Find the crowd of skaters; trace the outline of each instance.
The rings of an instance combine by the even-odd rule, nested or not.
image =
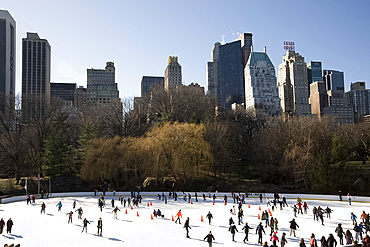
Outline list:
[[[352,212],[350,217],[353,223],[354,238],[350,230],[344,232],[340,222],[335,230],[340,243],[338,244],[344,245],[343,238],[346,240],[346,244],[353,244],[358,245],[361,239],[364,246],[370,246],[369,236],[367,234],[369,228],[369,215],[363,211],[360,217],[361,222],[357,225],[357,216]],[[278,193],[274,193],[273,201],[266,197],[266,204],[274,211],[279,204],[280,210],[293,208],[294,218],[289,222],[290,226],[290,235],[296,236],[295,232],[299,227],[295,219],[300,214],[307,214],[309,209],[308,204],[298,197],[297,202],[289,207],[285,197],[281,197]],[[233,193],[231,197],[235,204],[237,204],[238,209],[237,211],[234,204],[230,210],[231,215],[238,215],[238,225],[243,225],[241,230],[245,232],[244,243],[249,242],[248,237],[249,232],[252,228],[247,223],[243,223],[243,208],[247,194]],[[277,246],[278,241],[282,247],[287,243],[285,232],[282,232],[280,239],[278,236],[279,227],[277,218],[273,217],[269,218],[267,210],[262,213],[261,219],[265,224],[265,228],[270,227],[270,240],[273,247]],[[118,200],[123,207],[127,207],[138,206],[142,199],[139,191],[132,191],[130,196],[126,198],[119,194]],[[320,221],[324,226],[324,213],[328,219],[333,210],[328,207],[324,209],[319,206],[314,206],[312,210],[314,221]],[[323,235],[319,240],[322,247],[333,247],[338,245],[332,233],[326,239]],[[173,198],[176,202],[178,198],[177,192],[172,191],[167,193],[158,194],[158,199],[167,203],[168,198]],[[256,226],[256,234],[258,234],[258,243],[262,245],[266,245],[267,241],[262,241],[262,235],[266,233],[261,221]],[[232,241],[235,241],[235,234],[238,230],[234,222],[232,216],[229,220],[229,227],[228,229],[232,236]],[[105,204],[105,191],[99,195],[98,202],[98,206],[101,211]],[[117,212],[121,210],[116,205],[113,197],[111,202],[113,217],[117,220]],[[183,226],[186,228],[186,237],[190,238],[189,234],[190,224],[190,219],[188,216]],[[102,237],[102,219],[99,218],[97,227],[98,231],[97,235]],[[211,232],[204,238],[211,247],[214,237]],[[183,201],[192,202],[191,194],[183,192]],[[87,225],[91,223],[84,217],[82,231],[87,232]],[[310,247],[315,247],[317,241],[313,233],[310,240]],[[35,196],[27,195],[27,204],[31,203],[35,204]],[[181,208],[176,215],[177,218],[175,222],[181,224],[180,219],[182,215]],[[81,207],[74,212],[78,212],[78,219],[82,219],[83,211]],[[209,210],[207,217],[210,225],[213,218],[214,217]],[[209,192],[208,198],[216,201],[216,195]],[[44,202],[41,205],[41,213],[45,213],[46,206]],[[0,226],[1,234],[5,223],[3,218],[0,222]],[[69,215],[68,223],[72,223],[73,210],[68,215]],[[10,225],[9,234],[13,223],[10,218],[7,222],[7,231],[8,233],[8,221]],[[158,212],[154,211],[155,216],[163,216],[158,208]],[[56,206],[60,212],[63,204],[60,202]],[[198,203],[198,194],[194,193],[194,201]],[[349,205],[351,205],[351,195],[347,194]],[[228,198],[225,194],[223,200],[226,206]],[[263,195],[259,194],[260,203],[263,203]],[[207,200],[206,193],[202,194],[203,201]],[[73,203],[73,209],[76,207],[76,200]],[[301,241],[300,246],[305,246],[305,243]],[[96,189],[93,195],[97,195]],[[362,236],[365,230],[366,236]],[[312,246],[311,241],[315,241]]]

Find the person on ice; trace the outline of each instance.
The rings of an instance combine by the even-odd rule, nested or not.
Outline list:
[[[113,197],[111,201],[112,208],[116,207],[115,206],[115,201]]]
[[[335,247],[337,246],[337,242],[334,237],[333,234],[330,233],[328,239],[327,237],[327,241],[328,247]]]
[[[325,213],[327,214],[327,218],[329,218],[330,220],[331,216],[331,212],[332,214],[333,210],[327,206],[326,210],[325,208]]]
[[[121,211],[120,210],[117,206],[113,209],[112,213],[113,212],[114,214],[113,218],[116,219],[117,219],[117,211]]]
[[[5,220],[4,222],[3,218],[1,218],[0,223],[0,234],[4,233],[3,232],[3,229],[5,225]]]
[[[78,219],[82,219],[83,211],[81,207],[78,209],[74,211],[77,212],[78,212]]]
[[[299,228],[298,224],[296,223],[294,218],[293,217],[292,221],[288,222],[290,223],[290,236],[291,236],[293,232],[294,237],[296,237],[295,231],[297,230],[297,226]]]
[[[322,236],[322,238],[320,240],[321,243],[321,247],[328,247],[327,241],[325,237],[326,236]]]
[[[299,247],[306,247],[305,243],[303,238],[301,238],[299,243]]]
[[[351,217],[350,215],[353,225],[357,224],[357,219],[356,221],[357,217],[352,211],[351,213]]]
[[[14,225],[12,220],[10,217],[7,222],[7,233],[11,234],[12,226]]]
[[[310,247],[317,247],[317,242],[315,238],[315,236],[312,232],[310,240]]]
[[[45,210],[46,206],[44,202],[43,202],[41,206],[41,209],[40,214],[44,213],[45,215]]]
[[[278,233],[274,232],[270,239],[271,242],[272,240],[273,244],[272,246],[274,247],[278,246],[276,244],[277,240],[279,243],[279,239],[276,234]]]
[[[346,241],[346,245],[348,245],[352,244],[353,240],[353,237],[350,231],[348,229],[345,234]]]
[[[97,235],[100,236],[102,236],[102,221],[101,216],[98,221],[97,227],[98,229]]]
[[[262,244],[262,231],[265,235],[266,234],[263,227],[262,222],[260,222],[256,229],[256,235],[258,232],[258,244]]]
[[[284,247],[286,243],[288,243],[288,241],[287,241],[285,235],[286,237],[286,233],[284,233],[286,232],[282,233],[281,242],[280,240],[281,246],[282,247]]]
[[[213,217],[212,212],[211,214],[210,210],[206,216],[208,218],[209,224],[210,226],[211,224],[211,220]]]
[[[352,198],[349,192],[347,195],[349,205],[351,205],[351,202]]]
[[[60,200],[59,203],[55,206],[58,207],[58,212],[60,212],[62,207],[62,204]]]
[[[232,226],[230,225],[234,224],[233,218],[231,217],[230,216],[229,222],[229,226]]]
[[[175,222],[177,225],[177,222],[178,220],[180,225],[181,223],[180,217],[181,219],[182,217],[181,208],[176,215],[177,217],[177,218]]]
[[[243,223],[243,218],[242,220],[243,215],[243,211],[241,208],[238,213],[238,224],[241,225],[239,224]]]
[[[215,239],[212,233],[211,232],[210,230],[209,234],[203,239],[206,240],[206,238],[209,245],[209,247],[212,247],[212,240],[216,240]]]
[[[265,227],[269,226],[269,215],[266,209],[262,214],[261,217],[262,221],[265,221]]]
[[[340,245],[343,245],[343,241],[344,231],[341,225],[343,224],[339,223],[335,230],[335,233],[336,231],[338,237],[340,240]]]
[[[189,235],[189,229],[191,229],[190,224],[189,226],[189,221],[190,221],[188,216],[184,224],[184,228],[186,229],[186,238],[190,238]]]
[[[91,224],[90,223],[86,218],[83,220],[83,227],[82,231],[83,233],[84,229],[87,234],[87,224]]]
[[[232,224],[229,228],[230,233],[231,231],[232,237],[232,241],[235,242],[235,233],[239,231],[237,229],[235,225],[236,224]]]
[[[72,219],[73,211],[71,211],[67,214],[69,217],[68,222],[69,223],[67,224],[72,223]]]
[[[249,228],[250,229],[254,229],[250,227],[249,227],[248,223],[245,223],[244,227],[241,229],[244,230],[245,234],[245,239],[244,237],[243,241],[245,244],[247,240],[248,241]]]
[[[74,200],[73,205],[73,209],[75,209],[76,205],[76,200]]]

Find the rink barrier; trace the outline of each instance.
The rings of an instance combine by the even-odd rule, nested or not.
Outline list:
[[[339,201],[339,196],[337,195],[301,194],[279,194],[281,199],[284,195],[287,200],[295,200],[299,197],[303,200],[332,201]],[[99,198],[102,193],[104,192],[98,191],[95,197],[94,192],[80,192],[58,193],[53,193],[46,196],[42,199],[40,195],[36,195],[36,200],[46,200],[49,198],[77,197],[92,197]],[[222,198],[222,203],[224,195],[228,196],[228,201],[233,200],[231,194],[231,193],[216,192],[211,193],[211,198],[208,192],[197,192],[198,194],[198,200],[202,202],[203,200],[203,193],[206,195],[206,201],[213,200],[213,196],[215,193],[217,198]],[[1,201],[2,204],[21,201],[26,201],[27,194],[22,196],[18,196],[2,198]],[[352,196],[352,202],[370,203],[370,197],[358,196]],[[140,192],[141,197],[152,197],[156,198],[158,194],[162,195],[162,192]],[[263,197],[263,203],[266,203],[266,198],[268,198],[270,202],[274,199],[273,193],[262,193]],[[128,197],[131,196],[131,192],[128,191],[124,192],[116,191],[114,197],[118,198],[120,194],[124,197]],[[244,198],[247,202],[248,198],[259,199],[259,193],[250,193]],[[178,201],[183,201],[183,196],[182,192],[177,192],[178,196]],[[342,203],[349,203],[346,195],[342,195]],[[105,197],[113,198],[113,192],[106,192]],[[194,192],[185,192],[186,194],[186,199],[188,200],[187,194],[190,193],[193,200],[195,196]],[[165,196],[169,199],[168,194],[170,192],[165,192]],[[173,195],[170,199],[173,200]],[[238,193],[233,193],[239,195],[239,191]]]

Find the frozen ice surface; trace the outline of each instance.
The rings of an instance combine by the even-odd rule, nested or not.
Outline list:
[[[123,208],[118,200],[119,191],[115,197],[115,204],[119,206],[118,219],[113,219],[111,203],[112,196],[106,196],[106,206],[101,213],[97,205],[98,197],[89,196],[79,197],[60,197],[45,199],[37,199],[35,204],[28,205],[23,201],[1,204],[0,209],[0,217],[6,221],[11,217],[14,223],[11,234],[6,234],[6,225],[3,233],[0,237],[0,246],[13,243],[23,246],[51,246],[55,247],[76,246],[141,246],[150,247],[161,246],[192,247],[209,245],[203,240],[210,230],[215,238],[213,246],[224,246],[247,245],[242,242],[245,234],[242,230],[242,225],[237,224],[237,215],[231,215],[230,210],[234,204],[237,210],[237,204],[232,203],[232,199],[228,197],[228,204],[224,205],[220,192],[214,206],[212,200],[207,197],[205,202],[200,196],[197,203],[192,196],[193,204],[184,201],[180,192],[177,202],[168,197],[168,205],[154,196],[143,196],[142,202],[138,208]],[[297,237],[289,236],[289,222],[294,218],[293,209],[286,206],[281,212],[278,207],[272,212],[272,216],[277,218],[279,227],[278,236],[280,240],[283,231],[287,234],[287,247],[298,246],[299,238],[304,238],[307,246],[312,232],[318,240],[323,236],[328,237],[329,233],[333,233],[339,244],[339,240],[334,232],[338,223],[342,223],[344,230],[350,229],[354,237],[353,226],[350,217],[351,212],[356,213],[359,222],[362,211],[369,213],[369,202],[353,202],[350,207],[345,197],[341,203],[336,196],[334,200],[305,200],[309,207],[308,214],[297,214],[296,221],[299,226],[297,233]],[[263,210],[267,209],[265,197],[260,204],[258,198],[246,198],[243,208],[244,212],[243,223],[248,222],[250,227],[255,228],[250,231],[248,245],[257,246],[257,236],[255,230],[260,221],[257,217],[261,213],[259,206]],[[324,217],[324,226],[318,221],[313,220],[312,210],[314,206],[329,207],[334,210],[330,219]],[[87,231],[82,233],[82,220],[77,219],[78,214],[74,211],[72,224],[68,224],[68,213],[73,210],[72,206],[74,200],[78,201],[76,208],[83,207],[83,217],[90,221]],[[238,231],[235,236],[236,242],[232,242],[231,234],[228,230],[228,220],[231,216],[235,221]],[[188,216],[190,220],[190,239],[186,238],[186,231],[182,226]],[[97,222],[100,216],[103,221],[103,236],[97,236]],[[171,219],[181,209],[183,217],[180,224],[176,224]],[[151,218],[154,209],[159,209],[163,212],[165,218]],[[271,245],[269,227],[262,239]],[[210,226],[206,217],[209,210],[213,215],[212,223]],[[46,203],[46,214],[40,214],[42,201]],[[56,205],[60,200],[63,204],[62,211],[58,212]],[[290,206],[296,203],[296,197],[288,200]],[[297,195],[304,199],[306,195]],[[148,202],[152,202],[152,206],[147,206]],[[200,222],[203,215],[204,222]]]

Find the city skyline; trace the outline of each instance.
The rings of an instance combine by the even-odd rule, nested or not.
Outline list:
[[[52,48],[51,59],[51,82],[72,83],[86,87],[86,68],[98,68],[107,61],[114,61],[117,71],[116,79],[121,98],[139,96],[142,76],[162,76],[169,56],[178,56],[183,70],[183,83],[187,85],[194,82],[207,87],[206,69],[207,61],[211,61],[211,52],[215,42],[230,42],[237,39],[244,32],[253,33],[254,51],[263,51],[263,47],[267,45],[267,51],[277,71],[277,65],[281,63],[284,54],[283,41],[295,41],[296,51],[305,57],[305,61],[321,61],[323,69],[332,69],[344,72],[346,92],[352,82],[361,81],[370,82],[370,73],[365,60],[370,54],[367,44],[370,34],[365,31],[370,20],[366,13],[370,5],[367,1],[359,1],[354,4],[344,1],[315,1],[304,3],[292,1],[256,1],[224,3],[220,1],[184,2],[158,1],[126,2],[114,1],[110,4],[82,1],[49,2],[46,6],[44,1],[31,2],[21,1],[6,1],[2,8],[10,13],[17,23],[16,93],[21,93],[21,39],[25,37],[27,32],[36,32],[42,37],[48,40]],[[301,13],[313,13],[305,16]]]

